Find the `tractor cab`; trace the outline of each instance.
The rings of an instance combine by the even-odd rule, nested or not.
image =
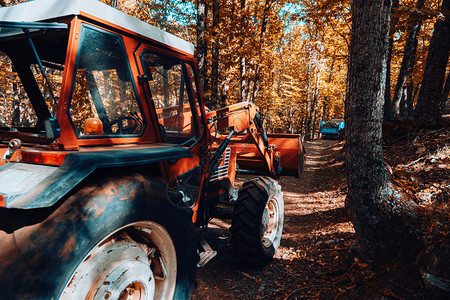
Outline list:
[[[174,189],[181,192],[183,201],[191,206],[199,200],[202,179],[205,175],[209,134],[205,131],[206,123],[197,76],[193,45],[170,34],[123,13],[98,1],[82,0],[39,0],[0,8],[0,167],[0,173],[12,178],[24,173],[27,180],[33,180],[41,192],[30,198],[28,190],[4,193],[0,190],[5,207],[29,208],[52,205],[88,176],[105,169],[113,170],[138,168],[148,175],[161,177]],[[57,188],[62,184],[66,185],[68,190]]]

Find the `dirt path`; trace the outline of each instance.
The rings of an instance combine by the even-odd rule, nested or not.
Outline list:
[[[335,141],[315,140],[306,144],[308,157],[303,178],[283,177],[278,180],[284,193],[285,209],[285,221],[282,241],[273,261],[266,267],[258,271],[241,269],[234,264],[229,246],[230,235],[228,231],[229,223],[214,219],[211,226],[204,235],[212,248],[218,251],[217,256],[197,272],[198,286],[191,298],[195,300],[206,299],[282,299],[319,298],[323,299],[344,296],[354,283],[347,280],[348,266],[344,253],[353,239],[353,229],[344,212],[345,188],[345,177],[343,173],[342,162],[337,161],[342,144]],[[239,177],[244,181],[251,177],[243,175]]]

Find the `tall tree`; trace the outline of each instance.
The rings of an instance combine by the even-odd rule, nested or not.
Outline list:
[[[239,64],[240,76],[240,93],[241,101],[247,101],[247,71],[246,56],[244,51],[244,47],[245,39],[241,37],[241,47],[240,52],[241,54],[239,59],[240,65]],[[245,31],[247,28],[246,24],[248,19],[246,14],[247,8],[247,0],[240,0],[240,5],[241,19],[240,23],[241,27],[240,29],[241,33],[241,36],[244,35]]]
[[[211,108],[215,109],[221,106],[219,102],[219,81],[218,83],[219,77],[219,45],[220,47],[218,32],[219,28],[220,14],[220,0],[213,0],[212,7],[213,18],[212,25],[212,55],[211,78]]]
[[[118,8],[118,0],[110,0],[110,6],[114,8]]]
[[[410,18],[408,27],[409,33],[404,48],[404,53],[401,64],[395,88],[394,95],[392,100],[393,114],[396,115],[400,115],[400,104],[402,97],[405,93],[407,95],[409,94],[404,92],[406,86],[406,82],[412,75],[416,54],[418,42],[417,37],[422,24],[422,18],[418,17],[418,13],[414,13]],[[424,7],[425,0],[418,0],[416,5],[418,12]]]
[[[449,57],[450,45],[450,0],[443,0],[441,9],[443,16],[436,22],[433,34],[430,43],[421,87],[419,93],[416,109],[416,115],[415,119],[420,123],[431,123],[437,126],[441,121],[441,108],[440,104],[442,96],[445,78],[445,74]]]
[[[441,104],[441,108],[442,110],[445,106],[449,98],[450,88],[450,72],[448,72],[444,86],[442,95]]]
[[[350,54],[348,72],[348,86],[346,100],[346,152],[348,191],[346,202],[363,255],[370,259],[377,261],[383,261],[395,257],[409,241],[409,237],[405,228],[404,222],[405,212],[410,212],[410,203],[402,201],[401,194],[395,192],[384,165],[381,141],[386,69],[389,43],[388,41],[391,5],[391,1],[379,0],[368,1],[364,0],[354,0],[352,10],[352,22]]]
[[[259,46],[257,49],[258,54],[257,52],[258,57],[254,80],[252,96],[252,101],[255,102],[256,100],[259,88],[260,74],[261,61],[263,46],[264,45],[267,26],[269,15],[269,11],[271,7],[272,3],[272,0],[265,0],[264,10],[263,15],[260,34],[259,39]]]
[[[384,115],[384,119],[389,121],[393,119],[393,110],[390,91],[391,79],[391,65],[392,55],[394,40],[393,36],[394,36],[396,25],[398,21],[398,17],[393,17],[390,26],[390,30],[388,48],[387,66],[385,84],[386,85],[385,90]],[[399,0],[392,0],[392,6],[391,11],[395,13],[399,7]]]
[[[207,57],[207,43],[206,39],[207,23],[207,0],[197,0],[197,43],[196,52],[197,60],[198,64],[201,87],[204,92],[207,85],[206,83],[207,69],[206,63]]]

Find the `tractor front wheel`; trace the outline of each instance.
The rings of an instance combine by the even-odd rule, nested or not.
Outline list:
[[[231,241],[232,247],[236,260],[243,266],[256,268],[266,265],[273,257],[280,244],[282,234],[284,219],[284,209],[283,194],[278,183],[270,178],[260,177],[251,180],[245,183],[239,193],[238,199],[234,207],[231,230]]]

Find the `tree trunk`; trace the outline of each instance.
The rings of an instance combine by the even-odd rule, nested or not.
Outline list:
[[[241,39],[240,56],[239,62],[240,78],[240,91],[241,101],[247,101],[247,86],[246,61],[245,52],[243,51],[244,45],[244,39]],[[241,0],[241,31],[245,30],[246,26],[246,0]],[[242,35],[245,32],[241,32]]]
[[[307,141],[311,139],[311,134],[310,136],[311,129],[310,108],[310,104],[311,100],[310,97],[311,74],[311,58],[309,55],[308,59],[307,68],[307,81],[306,92],[307,94],[306,99],[305,120],[305,127],[304,125],[305,134],[304,132],[305,140]]]
[[[400,101],[398,106],[399,108],[398,112],[398,116],[399,118],[403,118],[407,116],[407,100],[408,94],[405,86],[400,91]]]
[[[414,110],[414,106],[413,106],[417,88],[414,87],[414,83],[412,82],[410,82],[406,84],[406,112],[405,117],[407,117],[409,118],[413,116]]]
[[[328,100],[328,96],[325,96],[324,98],[324,102],[322,114],[321,121],[325,121],[328,107],[329,102]]]
[[[257,53],[258,57],[257,64],[255,72],[255,75],[252,96],[252,101],[255,102],[256,100],[259,88],[260,71],[260,67],[263,47],[264,47],[265,37],[266,30],[269,16],[269,12],[272,2],[272,0],[266,0],[265,2],[262,22],[260,34],[260,38],[258,50],[259,53]]]
[[[389,1],[379,1],[353,0],[352,17],[351,43],[348,74],[348,85],[346,99],[346,154],[348,189],[346,205],[352,220],[363,258],[371,259],[378,262],[390,260],[406,249],[409,243],[413,241],[405,228],[405,211],[409,211],[409,202],[401,202],[401,193],[395,192],[384,166],[382,147],[381,143],[384,96],[386,84],[386,65],[389,44],[388,39],[391,7]]]
[[[118,8],[118,0],[110,0],[110,6],[114,8]]]
[[[384,120],[391,121],[393,118],[393,109],[391,99],[390,89],[391,83],[391,61],[393,45],[393,36],[395,31],[396,24],[398,20],[396,17],[391,24],[391,29],[389,34],[388,47],[387,65],[386,70],[385,89],[384,116]],[[394,11],[398,9],[399,5],[399,0],[393,0],[391,10]]]
[[[313,105],[312,112],[312,118],[311,116],[312,122],[312,139],[316,138],[315,137],[316,127],[317,119],[316,121],[317,116],[318,98],[319,98],[318,87],[316,92],[315,90]]]
[[[446,77],[446,79],[443,90],[441,102],[441,110],[444,108],[447,102],[449,97],[450,87],[450,82],[449,78],[450,76],[450,72],[449,72]]]
[[[450,44],[450,0],[443,0],[441,10],[444,15],[445,19],[439,19],[436,23],[429,47],[421,86],[416,107],[415,118],[418,123],[425,124],[439,125],[441,122],[441,109],[440,105],[444,83],[447,64],[449,56]]]
[[[212,57],[211,84],[211,108],[214,110],[221,106],[219,102],[219,92],[218,88],[219,72],[219,50],[218,31],[220,17],[220,13],[219,8],[220,0],[213,0],[212,8],[213,18],[213,24],[212,22],[213,30],[213,34]]]
[[[206,66],[207,52],[207,43],[205,37],[206,30],[207,6],[205,0],[198,0],[197,9],[197,50],[196,48],[198,66],[199,70],[199,77],[202,91],[205,96],[206,93],[206,74],[207,70]]]
[[[334,53],[332,62],[331,66],[329,70],[328,83],[329,84],[332,82],[334,67],[336,59],[336,53]],[[321,121],[325,121],[327,112],[327,110],[329,103],[328,96],[325,96],[324,99],[324,103],[323,110],[322,114]]]
[[[241,57],[240,60],[240,89],[241,101],[247,101],[247,84],[246,75],[247,77],[246,70],[246,59],[245,57]]]
[[[415,60],[418,42],[417,37],[420,30],[422,24],[422,20],[418,16],[414,15],[415,16],[410,17],[411,23],[409,26],[409,35],[404,47],[404,56],[403,56],[396,85],[392,101],[393,111],[394,116],[400,113],[398,107],[399,107],[403,91],[405,90],[405,85],[408,78],[411,78],[413,70],[415,64]],[[418,0],[416,7],[419,11],[424,7],[424,0]]]
[[[20,95],[19,97],[20,92],[20,88],[19,88],[17,83],[13,83],[13,100],[14,98],[13,105],[14,109],[13,111],[12,120],[11,125],[12,123],[12,127],[19,127],[21,126],[20,121]]]

